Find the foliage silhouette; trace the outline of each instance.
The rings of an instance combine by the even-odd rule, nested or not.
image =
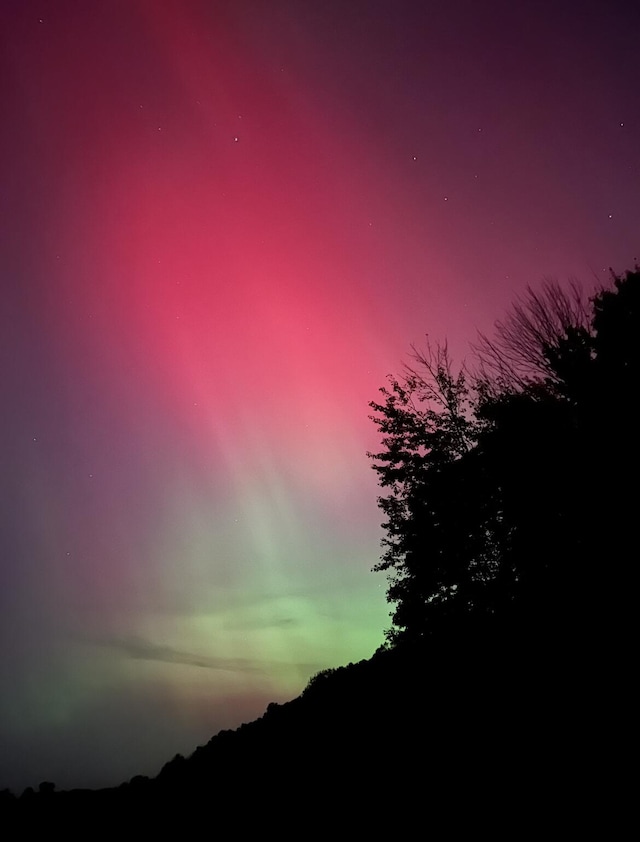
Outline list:
[[[600,290],[586,305],[574,286],[569,293],[556,284],[546,283],[540,293],[531,290],[496,327],[495,338],[479,337],[477,371],[454,370],[446,346],[413,353],[413,364],[381,391],[384,401],[371,403],[373,418],[382,436],[382,451],[370,455],[386,494],[378,499],[385,518],[384,554],[375,569],[389,572],[388,600],[395,605],[389,639],[392,644],[426,638],[444,623],[459,633],[472,618],[497,616],[551,637],[585,620],[602,585],[604,559],[614,547],[618,566],[630,539],[628,503],[617,502],[637,470],[637,446],[630,419],[638,383],[639,271],[613,278],[613,289]]]

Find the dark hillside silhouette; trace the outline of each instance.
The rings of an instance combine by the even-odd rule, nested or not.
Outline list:
[[[384,553],[377,569],[388,572],[394,624],[386,645],[366,661],[320,672],[291,703],[270,705],[262,718],[231,731],[222,731],[188,757],[177,756],[153,779],[139,777],[110,790],[57,792],[49,782],[18,797],[1,793],[0,806],[5,822],[63,822],[68,835],[106,824],[167,831],[167,819],[238,833],[273,830],[286,837],[371,831],[393,833],[395,838],[486,829],[518,839],[537,831],[551,836],[584,828],[612,837],[630,790],[621,757],[629,743],[631,676],[635,619],[630,571],[636,552],[635,524],[638,451],[634,408],[639,377],[640,270],[621,276],[587,303],[551,284],[530,295],[497,327],[496,338],[480,340],[478,370],[454,372],[446,347],[415,351],[413,366],[382,390],[383,401],[372,404],[383,447],[373,458],[383,492],[379,503],[386,519]]]

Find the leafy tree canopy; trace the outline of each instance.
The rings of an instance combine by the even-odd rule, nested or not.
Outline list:
[[[585,302],[576,286],[567,290],[551,281],[517,301],[491,337],[481,335],[475,347],[476,368],[454,369],[446,345],[413,350],[412,361],[399,378],[390,378],[371,416],[381,435],[381,451],[371,454],[383,493],[378,502],[384,515],[383,556],[374,569],[389,574],[388,600],[394,604],[393,627],[387,634],[390,643],[423,640],[454,621],[458,630],[471,618],[513,618],[537,634],[572,627],[589,615],[610,623],[614,613],[602,598],[602,587],[617,588],[626,578],[628,547],[633,545],[631,484],[637,475],[638,451],[633,406],[640,367],[640,270],[636,267]]]

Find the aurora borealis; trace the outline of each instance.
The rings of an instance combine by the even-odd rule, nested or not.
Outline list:
[[[367,404],[415,343],[446,338],[458,359],[479,330],[487,331],[519,292],[549,276],[580,279],[587,290],[635,264],[640,232],[640,81],[637,64],[640,11],[635,3],[354,0],[0,0],[2,432],[0,606],[0,789],[53,780],[60,786],[102,786],[157,771],[165,760],[262,713],[267,703],[295,697],[315,671],[370,656],[388,624],[384,577],[369,571],[380,555],[378,488],[365,452],[378,447]]]

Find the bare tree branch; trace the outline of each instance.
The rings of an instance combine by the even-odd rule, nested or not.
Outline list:
[[[567,342],[582,332],[586,338],[591,335],[589,315],[581,289],[575,281],[567,291],[555,281],[546,280],[539,292],[528,286],[525,296],[518,299],[504,319],[496,322],[493,339],[481,333],[473,347],[478,362],[477,379],[490,388],[491,384],[499,390],[519,390],[536,382],[559,384],[564,380],[558,363]]]

